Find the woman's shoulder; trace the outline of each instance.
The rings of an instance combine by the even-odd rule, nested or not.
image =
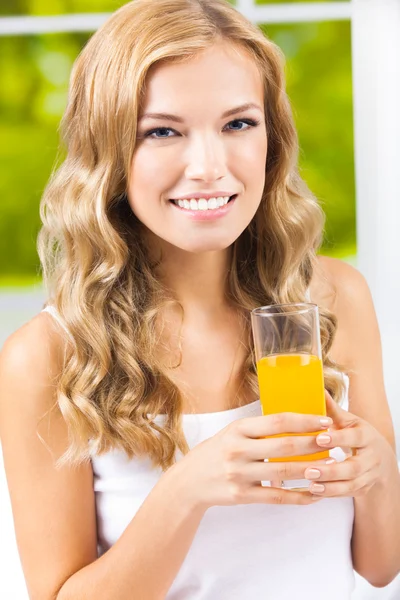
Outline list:
[[[319,304],[337,314],[337,312],[347,312],[354,309],[354,302],[361,302],[370,298],[370,291],[366,280],[359,270],[350,264],[342,260],[328,256],[318,255],[310,287],[311,293],[311,297]]]
[[[7,338],[0,353],[0,434],[4,453],[10,455],[10,449],[23,440],[27,448],[37,448],[36,433],[45,439],[45,444],[53,450],[62,442],[66,447],[67,433],[57,401],[57,383],[62,372],[64,343],[62,334],[58,331],[49,314],[42,312],[23,325]],[[50,421],[53,433],[50,440],[49,429]]]
[[[3,346],[2,352],[13,355],[15,350],[20,351],[16,353],[21,359],[32,350],[34,355],[39,350],[43,348],[47,350],[51,350],[50,358],[54,358],[61,353],[64,348],[66,341],[61,329],[51,313],[47,310],[42,310],[16,330],[7,338]]]
[[[360,331],[370,332],[370,337],[377,343],[379,337],[377,321],[371,293],[365,277],[353,266],[339,259],[319,255],[310,287],[312,301],[318,304],[320,308],[324,308],[332,312],[337,317],[337,328],[332,352],[336,360],[344,364],[353,364],[354,358],[358,351],[356,346]]]
[[[66,338],[51,315],[47,312],[42,311],[18,329],[7,338],[0,352],[0,377],[1,387],[25,384],[30,386],[52,384],[61,372],[66,343]]]

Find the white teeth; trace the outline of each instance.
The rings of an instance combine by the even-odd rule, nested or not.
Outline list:
[[[229,196],[225,197],[214,197],[207,200],[205,198],[195,199],[174,200],[174,203],[178,205],[180,208],[192,210],[201,210],[203,211],[216,209],[221,207],[227,204],[229,200]]]
[[[208,210],[208,203],[206,199],[203,198],[198,200],[198,209],[201,210]]]

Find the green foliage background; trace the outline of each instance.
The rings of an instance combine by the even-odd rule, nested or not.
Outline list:
[[[39,262],[36,252],[36,237],[40,224],[38,209],[40,198],[54,163],[58,146],[58,125],[65,107],[70,69],[75,58],[91,34],[72,33],[31,36],[0,37],[0,251],[0,285],[29,284],[38,279]],[[350,22],[329,22],[261,26],[265,33],[281,47],[287,57],[287,84],[299,133],[301,149],[300,165],[303,177],[320,200],[327,215],[327,224],[323,253],[345,257],[356,253],[351,60]],[[125,2],[114,0],[10,0],[5,7],[1,1],[0,15],[44,15],[80,12],[109,12],[115,10]]]

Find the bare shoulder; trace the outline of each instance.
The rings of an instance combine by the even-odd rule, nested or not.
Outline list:
[[[366,339],[360,340],[361,331],[370,334],[370,341],[374,340],[377,345],[379,340],[379,331],[371,293],[365,277],[354,267],[339,259],[319,255],[314,271],[310,288],[312,300],[320,306],[332,312],[337,317],[337,329],[331,351],[332,358],[339,363],[351,369],[356,361],[355,356],[360,353],[356,346],[365,343]]]
[[[18,329],[6,340],[0,353],[0,433],[2,439],[7,436],[8,431],[4,432],[1,424],[11,420],[15,423],[27,416],[38,421],[47,411],[51,409],[55,402],[54,393],[57,380],[62,368],[62,363],[65,347],[65,342],[53,318],[47,313],[42,312]],[[13,401],[9,402],[12,395]]]
[[[0,432],[4,463],[13,514],[16,539],[30,598],[54,598],[57,591],[72,574],[96,558],[97,551],[93,483],[93,476],[90,464],[83,464],[77,467],[56,468],[55,462],[68,448],[69,439],[67,425],[58,406],[57,395],[57,383],[61,372],[66,344],[65,335],[49,313],[40,313],[10,336],[6,341],[0,354]]]
[[[53,318],[46,312],[41,312],[17,330],[6,340],[0,353],[0,370],[1,378],[15,377],[19,374],[30,375],[32,383],[43,377],[56,377],[62,366],[62,362],[67,342]]]
[[[370,299],[370,291],[365,277],[354,267],[342,260],[335,258],[320,255],[317,260],[317,264],[311,285],[311,291],[315,298],[319,300],[323,305],[334,313],[341,312],[354,308],[354,302],[356,302]]]

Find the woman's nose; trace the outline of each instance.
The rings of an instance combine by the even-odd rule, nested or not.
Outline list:
[[[204,181],[213,181],[223,177],[227,174],[227,169],[225,152],[222,140],[219,139],[212,135],[198,137],[193,141],[191,146],[188,150],[186,171],[185,174],[187,179],[200,179]]]

